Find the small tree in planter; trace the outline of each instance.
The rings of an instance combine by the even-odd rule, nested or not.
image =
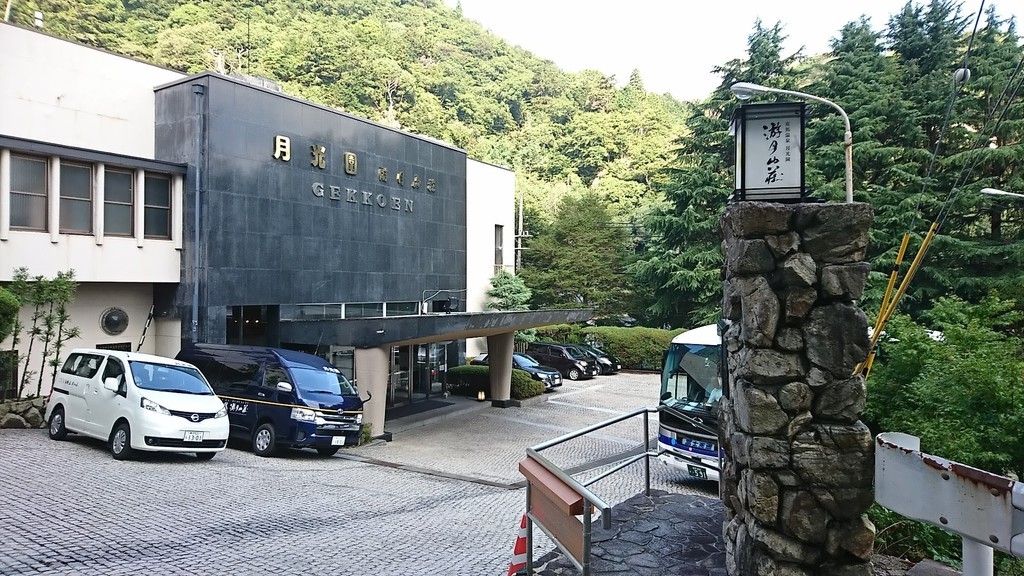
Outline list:
[[[60,365],[62,348],[65,342],[70,339],[79,338],[81,330],[77,327],[67,325],[70,319],[69,306],[73,301],[77,288],[77,284],[74,280],[74,271],[70,270],[67,272],[58,274],[51,287],[55,299],[54,306],[53,319],[56,324],[56,339],[54,343],[53,354],[48,363],[52,369],[51,382],[51,388],[55,381],[57,369]],[[37,386],[37,396],[41,390]]]
[[[28,349],[18,360],[24,360],[24,365],[18,387],[18,398],[23,394],[34,371],[29,369],[29,361],[35,341],[43,331],[40,325],[45,310],[44,305],[48,282],[43,276],[29,277],[27,269],[23,267],[15,270],[14,281],[10,287],[20,299],[22,306],[32,306],[31,322],[28,326],[22,325],[18,320],[16,334],[12,341],[12,350],[17,346],[22,332],[28,336]]]
[[[29,276],[28,270],[23,267],[15,269],[12,282],[7,289],[19,301],[19,307],[31,306],[32,313],[28,324],[22,324],[16,311],[14,315],[11,334],[11,350],[16,350],[23,335],[28,336],[28,346],[25,353],[14,358],[15,365],[22,365],[22,373],[17,385],[17,396],[21,397],[26,391],[33,376],[37,379],[36,396],[40,394],[45,370],[47,366],[55,368],[59,365],[61,352],[67,340],[79,336],[80,329],[69,325],[70,317],[69,308],[74,299],[77,288],[74,271],[59,272],[55,278],[49,280],[43,276]],[[30,370],[29,362],[37,339],[43,348],[39,371]]]

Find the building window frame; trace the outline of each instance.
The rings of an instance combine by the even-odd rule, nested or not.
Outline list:
[[[49,173],[49,160],[44,157],[15,153],[11,152],[10,157],[10,192],[11,204],[10,229],[47,232],[49,215],[48,196],[50,190]],[[16,162],[25,162],[39,162],[42,166],[42,188],[41,192],[19,189],[23,187],[16,184]],[[30,223],[19,223],[15,221],[14,205],[18,198],[24,198],[27,202],[31,198],[41,199],[42,207],[41,225],[35,226]]]
[[[144,214],[143,229],[145,238],[164,239],[172,239],[172,228],[173,182],[170,174],[147,171],[144,177]],[[161,181],[165,183],[166,195],[166,202],[156,199],[150,182]],[[153,227],[158,223],[165,227],[166,232],[154,231]]]
[[[134,171],[128,168],[112,167],[107,166],[104,170],[104,205],[103,209],[104,225],[104,234],[113,236],[128,237],[134,236],[135,224],[135,216],[134,207],[136,195],[135,190],[135,180]],[[126,178],[128,185],[128,196],[127,201],[117,195],[118,191],[111,189],[111,174]],[[125,218],[114,218],[111,213],[119,209],[123,210],[127,206],[127,231],[112,231],[111,222],[125,221]]]
[[[59,231],[64,234],[92,234],[94,227],[93,219],[94,185],[94,165],[90,163],[82,163],[62,160],[60,164]],[[87,171],[87,176],[84,180],[86,190],[84,196],[82,190],[74,188],[71,184],[70,175],[77,170]],[[76,215],[77,210],[84,212],[87,225],[81,228],[73,226],[73,222]]]

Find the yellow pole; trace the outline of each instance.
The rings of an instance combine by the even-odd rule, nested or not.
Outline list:
[[[885,324],[895,311],[897,305],[899,301],[905,293],[913,277],[920,266],[925,254],[937,231],[938,227],[938,222],[934,222],[931,226],[923,242],[895,296],[887,309],[881,325],[884,329]],[[878,334],[874,334],[874,339],[877,341]]]
[[[910,233],[906,232],[903,237],[901,243],[896,259],[891,271],[887,286],[880,305],[879,311],[873,331],[873,335],[879,333],[882,323],[882,319],[897,279],[899,269],[902,263],[910,238]],[[873,339],[872,344],[869,348],[869,355],[865,362],[859,363],[855,368],[853,374],[855,375],[864,370],[866,379],[869,372],[875,354],[874,343],[878,339]]]

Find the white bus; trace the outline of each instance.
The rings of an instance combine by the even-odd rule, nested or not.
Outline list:
[[[659,460],[666,464],[680,469],[695,479],[718,481],[722,453],[718,436],[718,406],[722,392],[721,356],[722,342],[717,325],[712,324],[684,332],[674,338],[664,356],[662,370],[659,421]]]

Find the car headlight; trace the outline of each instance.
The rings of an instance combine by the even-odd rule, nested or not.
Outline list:
[[[315,422],[316,418],[316,414],[313,410],[305,408],[292,408],[290,418],[297,421]]]
[[[155,412],[165,415],[171,415],[170,411],[165,408],[157,403],[143,397],[140,402],[140,406],[144,409]]]
[[[214,418],[220,418],[225,417],[227,416],[227,412],[226,408],[222,407],[219,411],[215,413]]]
[[[360,413],[356,415],[356,422],[357,424],[361,424],[363,419],[363,415],[364,414]]]
[[[576,362],[576,367],[582,370],[586,370],[589,368],[588,367],[587,363],[583,362]]]

